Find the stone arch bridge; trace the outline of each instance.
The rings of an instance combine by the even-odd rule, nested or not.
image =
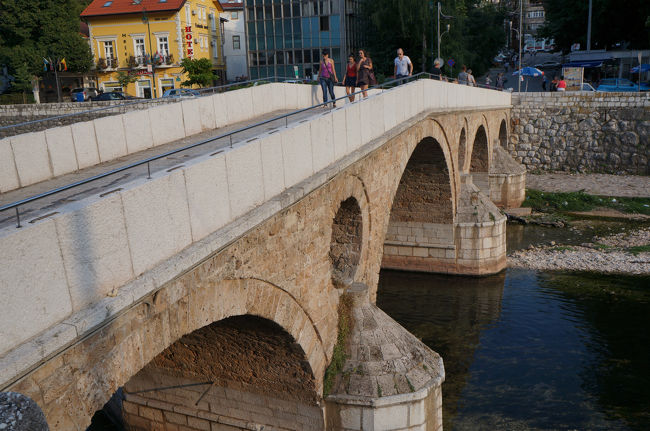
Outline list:
[[[0,267],[1,278],[24,292],[3,303],[3,326],[11,329],[0,348],[3,389],[28,395],[41,407],[52,430],[85,430],[94,414],[122,387],[123,419],[133,429],[268,429],[442,429],[440,386],[445,377],[441,359],[374,306],[380,267],[477,275],[500,272],[505,266],[505,219],[496,206],[517,206],[523,199],[525,173],[503,150],[509,130],[510,95],[422,79],[311,118],[160,174],[148,181],[137,181],[110,195],[60,209],[57,214],[21,230],[1,232],[2,256],[17,255],[43,270],[32,274],[10,259]],[[64,287],[52,294],[54,305],[30,309],[29,294],[41,297],[58,286],[60,277]],[[21,313],[37,313],[33,327],[20,333],[10,319],[21,321]],[[87,276],[81,289],[72,282],[80,271]],[[297,91],[286,84],[272,84],[277,92]]]

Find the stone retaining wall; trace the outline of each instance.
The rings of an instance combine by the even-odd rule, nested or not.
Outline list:
[[[650,151],[650,93],[587,93],[569,92],[563,93],[528,93],[522,96],[513,95],[512,126],[508,148],[511,155],[530,170],[551,170],[649,175],[650,169],[648,162]]]
[[[90,121],[97,118],[139,110],[180,101],[177,99],[154,99],[135,103],[127,101],[113,101],[76,103],[72,102],[40,104],[0,105],[0,127],[15,125],[16,126],[0,130],[0,138],[31,132],[39,131],[54,127],[63,126],[86,121]],[[51,119],[48,118],[68,114],[78,114],[67,117]],[[22,124],[33,120],[44,120],[36,123]],[[111,109],[98,110],[97,109],[111,107]]]

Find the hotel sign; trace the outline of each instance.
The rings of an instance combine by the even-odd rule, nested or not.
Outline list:
[[[185,26],[184,31],[184,36],[186,44],[186,54],[188,58],[192,58],[193,56],[193,41],[192,30],[192,26]]]

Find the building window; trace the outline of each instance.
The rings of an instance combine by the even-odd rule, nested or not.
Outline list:
[[[240,44],[240,36],[238,35],[234,35],[232,38],[233,45],[233,49],[236,50],[237,50],[241,49]]]
[[[238,18],[238,11],[234,11],[232,12],[231,13],[231,19],[233,20],[237,20]]]
[[[138,37],[134,38],[134,52],[136,59],[139,59],[144,57],[146,52],[145,47],[145,39],[141,37]]]
[[[110,59],[115,58],[115,54],[113,41],[104,41],[103,43],[104,47],[104,51],[106,59]]]
[[[321,16],[320,19],[320,31],[328,31],[330,30],[329,21],[329,16]]]
[[[169,48],[168,37],[166,36],[158,36],[158,51],[160,55],[167,56],[169,53]]]
[[[214,31],[216,31],[216,10],[212,9],[210,11],[210,16],[209,14],[210,20],[211,30]]]

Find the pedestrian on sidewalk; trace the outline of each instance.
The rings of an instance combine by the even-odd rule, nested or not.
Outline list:
[[[498,73],[496,82],[496,86],[498,90],[502,90],[504,89],[505,79],[503,73],[499,72],[501,73]]]
[[[395,79],[399,80],[397,85],[404,83],[405,79],[412,75],[413,65],[409,57],[405,55],[402,48],[397,49],[397,56],[394,61],[394,73]]]
[[[491,88],[492,82],[491,78],[490,78],[489,74],[487,74],[485,80],[485,85],[489,88]]]
[[[546,92],[547,90],[547,83],[548,79],[547,79],[546,75],[543,75],[542,82],[542,88],[543,92]]]
[[[559,80],[558,76],[554,76],[554,79],[551,81],[550,86],[550,91],[553,92],[557,91],[557,86],[559,82]]]
[[[328,90],[333,102],[333,107],[336,107],[335,96],[333,88],[334,84],[338,82],[334,62],[329,56],[329,51],[326,49],[322,51],[322,59],[320,63],[318,76],[320,85],[323,93],[323,103],[327,104],[328,100]]]
[[[563,92],[566,91],[567,84],[565,80],[564,81],[564,76],[561,76],[559,81],[557,85],[557,91]]]
[[[346,74],[344,78],[344,83],[346,90],[350,102],[354,102],[355,98],[354,94],[357,84],[357,65],[355,61],[354,55],[348,55],[348,62],[346,70]]]
[[[468,85],[468,78],[467,69],[465,65],[462,65],[461,70],[461,71],[458,75],[457,79],[458,83],[464,85]]]
[[[374,74],[372,60],[366,56],[366,51],[362,49],[358,51],[359,57],[359,61],[357,64],[357,86],[362,90],[363,98],[367,98],[367,90],[370,85],[376,85],[376,80]]]
[[[467,72],[467,75],[468,85],[476,87],[477,85],[476,81],[472,73],[472,71],[470,68]]]
[[[434,62],[434,66],[432,72],[432,78],[436,80],[441,80],[442,74],[441,66],[440,62],[437,58]]]

